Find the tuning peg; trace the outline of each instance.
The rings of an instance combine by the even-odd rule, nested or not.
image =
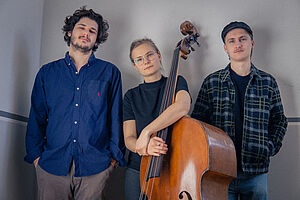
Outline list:
[[[187,58],[187,56],[183,54],[181,56],[185,61]]]

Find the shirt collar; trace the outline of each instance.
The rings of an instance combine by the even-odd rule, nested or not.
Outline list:
[[[252,77],[257,76],[261,78],[260,73],[259,75],[258,69],[253,65],[255,64],[251,63],[250,72],[250,77]],[[226,81],[227,78],[230,78],[230,69],[229,71],[230,67],[230,63],[225,67],[224,72],[224,74],[222,80],[222,81]]]
[[[68,66],[72,66],[71,65],[73,62],[70,56],[69,57],[69,52],[66,52],[65,55],[65,60]],[[86,66],[90,66],[95,62],[96,58],[94,54],[95,53],[92,53],[88,60],[88,65]]]

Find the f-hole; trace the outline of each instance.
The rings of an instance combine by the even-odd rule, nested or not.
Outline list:
[[[192,198],[190,194],[186,191],[182,191],[181,193],[180,191],[179,198],[179,199],[183,199],[184,198],[183,194],[187,194],[186,195],[188,199],[188,200],[192,200]]]

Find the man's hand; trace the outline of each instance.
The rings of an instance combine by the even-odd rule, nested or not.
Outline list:
[[[35,159],[33,163],[35,167],[36,168],[38,164],[38,162],[40,158],[41,157],[39,157]]]
[[[114,167],[117,162],[117,161],[112,158],[111,163],[110,162],[111,166],[113,166]]]

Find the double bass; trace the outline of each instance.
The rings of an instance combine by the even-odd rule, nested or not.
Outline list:
[[[228,199],[228,187],[231,180],[236,177],[236,157],[234,145],[232,141],[226,133],[216,127],[189,117],[190,116],[184,116],[173,125],[162,130],[156,133],[156,136],[162,138],[168,145],[168,150],[167,154],[159,156],[143,156],[140,167],[140,177],[141,189],[140,200],[175,200],[179,199],[194,200],[223,200]],[[169,77],[168,77],[159,113],[160,114],[169,106],[174,102],[175,90],[177,79],[180,58],[187,59],[187,56],[190,52],[196,50],[191,46],[195,43],[199,44],[197,40],[199,34],[194,25],[186,20],[180,27],[182,34],[187,36],[178,42],[173,54],[172,64]]]

